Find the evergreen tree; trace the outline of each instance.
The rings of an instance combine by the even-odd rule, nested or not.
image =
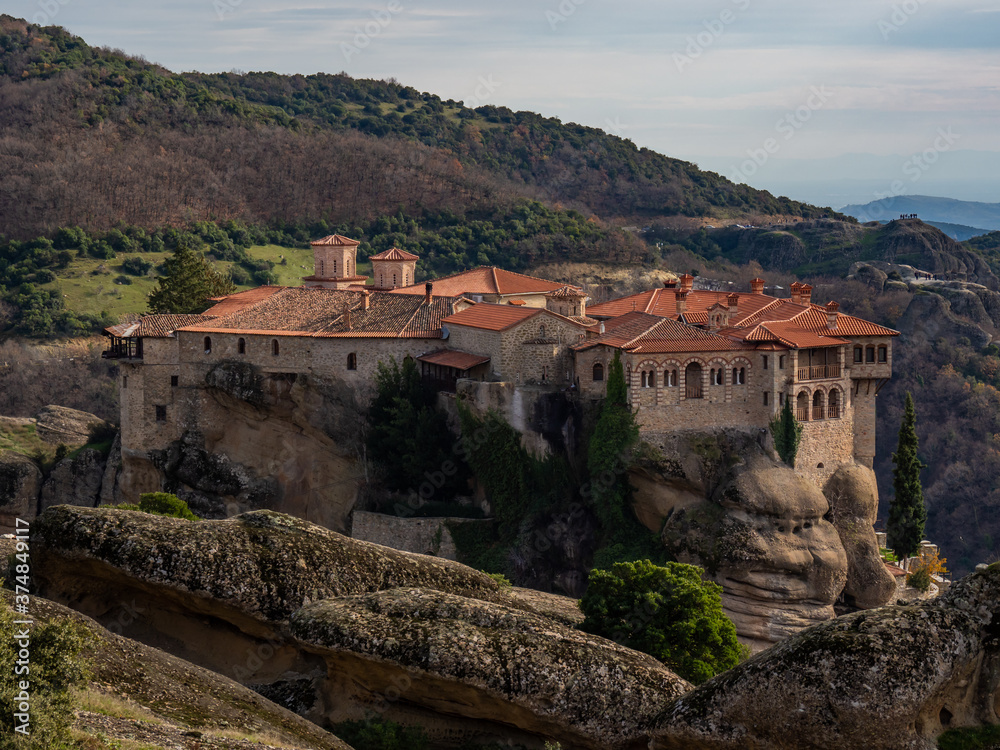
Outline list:
[[[206,258],[189,243],[181,241],[173,255],[165,261],[165,275],[159,279],[157,288],[149,295],[148,303],[150,311],[154,313],[198,313],[208,308],[208,298],[234,293],[235,288],[229,279],[215,270]]]
[[[911,557],[917,552],[923,539],[925,522],[927,518],[919,472],[926,466],[918,459],[918,440],[915,428],[915,409],[911,394],[907,391],[903,417],[898,435],[897,451],[892,455],[895,496],[890,503],[889,517],[887,524],[887,543],[899,559]]]
[[[770,429],[773,437],[776,450],[783,461],[790,466],[794,467],[803,428],[793,412],[790,398],[786,397],[781,413],[770,422]]]

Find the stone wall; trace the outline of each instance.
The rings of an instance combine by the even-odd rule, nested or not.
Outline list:
[[[389,515],[355,510],[352,519],[352,538],[377,544],[399,550],[434,556],[457,561],[457,549],[447,524],[492,524],[491,520],[460,518],[403,518]]]

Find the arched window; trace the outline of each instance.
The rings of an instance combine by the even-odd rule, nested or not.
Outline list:
[[[598,382],[604,380],[604,369],[602,363],[595,363],[593,367],[593,381]]]
[[[804,391],[798,394],[796,401],[796,418],[800,421],[809,421],[809,395]]]
[[[279,343],[277,339],[272,339],[272,356],[279,356]]]
[[[856,363],[863,363],[863,348],[860,346],[854,346],[854,356],[853,361]]]
[[[204,354],[210,354],[212,350],[212,342],[210,337],[206,336],[204,339]]]
[[[833,389],[829,395],[827,419],[837,419],[841,417],[841,410],[842,398],[839,389]]]
[[[812,420],[821,420],[825,418],[824,410],[825,402],[825,395],[821,390],[814,393],[813,397]]]
[[[246,344],[245,339],[241,337],[238,340],[237,346],[238,350],[238,354],[245,355],[246,351]]]
[[[685,397],[691,399],[698,399],[703,398],[702,375],[702,366],[696,362],[690,362],[685,369],[686,384],[685,391]]]
[[[723,374],[724,370],[721,368],[716,369],[712,369],[710,379],[711,384],[716,386],[723,385]]]
[[[867,346],[866,349],[866,363],[873,363],[876,361],[875,356],[875,346]]]
[[[887,346],[882,345],[878,347],[878,363],[887,363]]]
[[[677,370],[672,369],[664,371],[664,385],[668,387],[676,387],[678,378],[677,377]]]
[[[357,370],[357,357],[356,353],[348,353],[347,364],[347,370]]]
[[[543,324],[539,326],[539,338],[545,338],[546,332],[545,325]]]
[[[642,370],[641,375],[641,387],[644,388],[648,387],[647,382],[647,372]]]
[[[745,368],[734,368],[733,371],[733,381],[732,381],[734,385],[745,385]]]

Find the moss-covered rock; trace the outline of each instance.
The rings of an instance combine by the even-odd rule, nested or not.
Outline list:
[[[1000,564],[957,582],[948,593],[936,600],[918,606],[892,606],[855,613],[806,630],[678,699],[654,723],[652,749],[813,748],[883,750],[935,748],[935,738],[947,728],[1000,724]]]
[[[327,657],[329,674],[343,672],[345,653],[370,665],[355,683],[358,692],[354,701],[379,700],[395,684],[401,695],[386,707],[389,718],[423,725],[434,740],[461,734],[465,741],[518,738],[522,733],[536,747],[545,739],[560,741],[564,747],[606,749],[625,747],[642,738],[636,727],[653,719],[667,701],[689,690],[691,686],[651,657],[536,615],[501,605],[430,590],[406,588],[316,602],[301,609],[292,618],[291,631],[310,648]],[[345,707],[341,704],[331,706],[327,717],[335,722]],[[459,713],[462,719],[449,722],[440,716],[448,711]],[[438,715],[420,717],[417,709]]]

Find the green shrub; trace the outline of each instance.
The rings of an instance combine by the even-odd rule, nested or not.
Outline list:
[[[5,602],[0,602],[0,631],[4,636],[0,641],[0,704],[5,708],[0,713],[0,750],[60,750],[71,747],[70,728],[73,718],[70,689],[87,679],[87,665],[79,656],[87,632],[72,621],[35,624],[30,630],[30,675],[15,675],[19,646],[11,636],[22,629],[14,624],[15,615]],[[18,724],[13,712],[22,680],[29,680],[30,710],[30,735],[25,737],[15,731]]]
[[[658,567],[646,559],[631,563],[617,563],[609,570],[592,569],[587,592],[579,604],[585,618],[579,629],[612,639],[628,647],[650,654],[664,663],[680,676],[696,684],[735,666],[747,655],[747,651],[737,640],[735,627],[722,611],[720,585],[702,580],[700,569],[694,566],[671,562]]]
[[[418,728],[405,727],[389,720],[371,717],[362,721],[346,721],[333,725],[333,733],[356,750],[425,750],[428,745],[428,738],[425,732]]]
[[[925,568],[920,568],[907,576],[907,585],[922,592],[928,592],[932,581],[929,571]]]
[[[992,725],[988,726],[951,729],[938,737],[937,745],[940,750],[995,750],[1000,747],[1000,725]]]
[[[488,573],[487,575],[494,579],[499,585],[502,590],[508,590],[512,588],[512,584],[508,578],[504,575],[499,573]]]
[[[174,494],[159,492],[141,494],[138,510],[148,513],[153,514],[189,520],[199,520],[199,517],[191,512],[186,502],[180,499]]]

